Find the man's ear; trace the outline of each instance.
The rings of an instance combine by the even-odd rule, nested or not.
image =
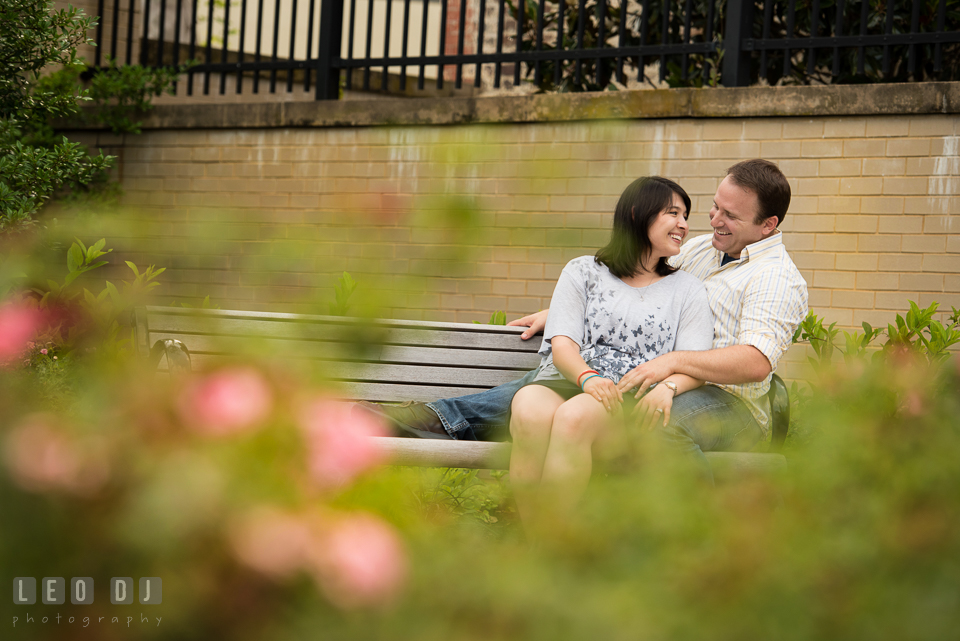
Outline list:
[[[768,237],[774,233],[778,225],[778,218],[775,216],[770,216],[761,223],[762,231],[764,237]]]

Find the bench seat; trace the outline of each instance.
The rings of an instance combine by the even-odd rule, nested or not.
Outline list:
[[[522,328],[474,324],[395,320],[364,320],[342,317],[229,310],[208,310],[150,306],[134,309],[137,353],[157,361],[161,371],[196,367],[205,368],[228,362],[252,350],[281,359],[291,359],[327,372],[341,399],[380,402],[429,401],[481,391],[518,378],[539,364],[539,340],[521,341]],[[384,438],[379,441],[395,465],[507,469],[511,444],[433,439]],[[770,473],[783,468],[786,462],[781,454],[710,453],[706,454],[718,477],[754,472]],[[185,359],[177,344],[186,346],[189,356]]]

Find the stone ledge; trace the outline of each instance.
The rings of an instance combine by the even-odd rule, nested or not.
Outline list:
[[[443,125],[577,121],[624,119],[850,116],[940,114],[960,114],[960,82],[786,87],[716,88],[629,91],[586,94],[560,94],[466,98],[433,98],[334,102],[281,102],[264,104],[184,105],[160,105],[144,117],[143,130],[187,129],[292,128]],[[63,121],[56,123],[58,129],[95,129],[89,125]]]

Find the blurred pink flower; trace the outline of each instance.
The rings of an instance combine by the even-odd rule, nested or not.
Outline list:
[[[334,605],[344,609],[388,606],[398,597],[408,574],[408,563],[406,554],[398,534],[390,525],[371,515],[360,514],[344,517],[334,524],[312,549],[310,558],[313,572],[323,592]]]
[[[0,306],[0,363],[6,363],[20,356],[28,348],[28,343],[36,332],[41,320],[41,313],[36,309],[20,303],[7,303]]]
[[[305,565],[313,537],[310,527],[303,518],[271,508],[261,508],[252,511],[233,524],[228,535],[234,552],[240,561],[255,570],[272,577],[279,578],[288,577]]]
[[[353,405],[324,399],[319,399],[308,403],[300,413],[300,423],[307,437],[310,476],[321,486],[336,486],[348,483],[366,470],[383,462],[386,457],[373,438],[387,436],[387,431],[381,422],[367,412],[352,412]]]
[[[106,481],[110,472],[105,457],[92,450],[83,452],[75,442],[55,427],[56,416],[48,414],[35,414],[29,416],[9,433],[6,439],[5,457],[7,465],[15,482],[25,490],[38,492],[51,491],[63,491],[82,496],[93,495]]]
[[[185,388],[179,398],[178,408],[182,420],[199,431],[214,435],[227,435],[247,430],[262,422],[272,412],[273,394],[264,377],[256,370],[250,367],[236,367],[221,370],[204,377]]]
[[[40,352],[42,355],[46,355],[48,354],[48,350],[45,348],[44,348],[40,350]]]

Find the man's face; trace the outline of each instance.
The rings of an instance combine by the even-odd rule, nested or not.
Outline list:
[[[759,206],[757,194],[734,183],[731,177],[727,176],[722,181],[715,194],[713,206],[709,213],[711,225],[714,231],[712,241],[714,247],[734,258],[738,258],[745,247],[771,235],[776,228],[777,217],[771,217],[759,224],[755,222],[759,211]]]

